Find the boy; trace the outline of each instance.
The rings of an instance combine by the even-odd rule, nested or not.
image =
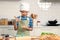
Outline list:
[[[29,11],[29,4],[25,2],[21,2],[20,8],[22,9],[20,9],[21,15],[22,16],[15,17],[16,19],[16,23],[14,23],[14,29],[17,30],[17,36],[29,36],[29,31],[32,31],[33,27],[33,22],[32,18],[31,18],[27,16]]]

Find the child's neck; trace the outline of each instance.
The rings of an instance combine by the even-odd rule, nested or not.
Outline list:
[[[27,17],[27,16],[22,15],[22,16]]]

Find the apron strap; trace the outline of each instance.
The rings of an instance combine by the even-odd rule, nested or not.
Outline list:
[[[27,17],[28,22],[30,22],[29,19],[29,17]],[[21,21],[21,16],[20,19]]]

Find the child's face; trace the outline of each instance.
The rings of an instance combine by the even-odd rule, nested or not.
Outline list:
[[[27,16],[28,15],[28,11],[20,11],[22,16]]]

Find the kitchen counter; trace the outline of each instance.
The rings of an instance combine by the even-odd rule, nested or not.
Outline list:
[[[33,31],[30,32],[31,36],[38,36],[43,32],[50,32],[55,34],[60,35],[60,26],[38,26],[40,27],[35,27],[34,26]],[[33,35],[33,33],[34,33],[34,34]]]
[[[43,32],[50,32],[60,35],[60,26],[41,26],[37,27],[33,27],[33,31],[30,31],[30,36],[38,36]],[[0,35],[3,34],[7,34],[15,36],[17,31],[14,30],[14,26],[12,25],[0,25]]]
[[[34,37],[29,36],[26,36],[22,37],[10,37],[9,40],[39,40],[39,37],[35,36],[37,37],[33,36]],[[0,39],[3,39],[3,37],[0,37]]]

